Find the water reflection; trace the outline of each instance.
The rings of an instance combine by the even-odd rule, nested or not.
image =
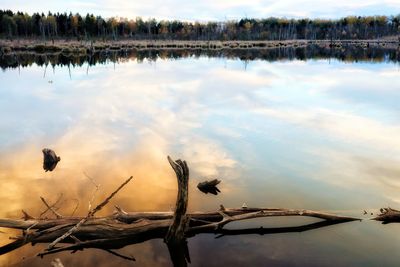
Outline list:
[[[115,198],[113,204],[119,204],[126,210],[169,210],[174,204],[176,193],[176,180],[165,158],[167,154],[186,159],[192,172],[189,210],[215,210],[221,203],[228,207],[239,207],[244,202],[252,206],[262,206],[319,209],[360,217],[363,209],[374,211],[383,206],[399,207],[398,191],[400,172],[399,114],[400,78],[397,66],[388,62],[399,59],[397,50],[378,50],[363,61],[363,57],[351,56],[364,63],[347,64],[340,59],[303,61],[295,50],[291,61],[272,61],[286,57],[277,50],[267,51],[275,55],[267,63],[256,51],[247,51],[245,56],[217,54],[215,59],[182,51],[169,52],[188,55],[173,61],[161,57],[154,62],[161,52],[132,52],[133,58],[148,64],[141,64],[111,55],[93,61],[89,72],[87,76],[87,58],[65,58],[61,55],[46,58],[50,64],[61,65],[43,75],[45,62],[36,61],[37,55],[21,55],[16,64],[4,58],[0,61],[5,68],[26,64],[30,68],[8,69],[1,74],[0,103],[0,180],[3,189],[0,193],[0,217],[19,217],[21,207],[37,216],[43,208],[39,196],[54,200],[63,192],[67,201],[59,211],[67,215],[73,211],[77,198],[80,202],[77,214],[85,214],[89,199],[94,189],[86,174],[94,178],[102,187],[95,199],[100,200],[131,174],[135,180]],[[209,235],[196,237],[189,242],[193,265],[274,265],[323,266],[375,265],[398,266],[398,259],[393,258],[399,247],[398,229],[396,225],[381,227],[375,222],[363,222],[303,233],[265,236],[227,237],[215,240]],[[142,267],[169,264],[168,252],[160,240],[126,248],[122,252],[132,252]],[[79,265],[93,266],[101,263],[129,265],[102,252],[86,251],[77,255],[59,254],[66,266]],[[25,266],[42,266],[49,263],[52,258],[42,260],[28,258],[35,253],[25,248],[0,259],[1,264],[16,263],[26,256]],[[41,150],[49,146],[59,153],[62,160],[52,173],[43,173]],[[215,178],[222,179],[219,189],[223,192],[217,196],[204,195],[195,188],[198,182]],[[254,59],[245,69],[237,58]],[[113,208],[111,204],[102,214],[109,214]],[[373,58],[387,63],[374,64]],[[68,64],[77,66],[68,70]]]
[[[182,49],[160,50],[153,50],[149,49],[141,50],[132,49],[126,50],[106,50],[87,55],[77,55],[60,53],[54,54],[44,54],[28,53],[24,52],[11,54],[5,54],[1,56],[0,66],[3,70],[9,68],[25,67],[30,66],[34,63],[40,66],[48,65],[53,67],[58,66],[69,66],[73,67],[87,64],[91,66],[99,64],[122,62],[129,60],[140,62],[146,60],[154,62],[158,60],[172,59],[209,57],[218,58],[225,58],[244,61],[263,60],[267,61],[288,60],[298,60],[321,59],[331,58],[346,62],[400,62],[400,50],[395,48],[375,47],[368,48],[359,46],[348,45],[338,48],[323,47],[315,45],[310,45],[305,47],[286,47],[267,49],[231,49],[209,50],[200,49],[186,50]]]

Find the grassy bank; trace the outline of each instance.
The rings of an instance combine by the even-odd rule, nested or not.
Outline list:
[[[237,49],[271,49],[285,47],[304,47],[310,45],[317,45],[323,47],[330,47],[339,48],[343,46],[354,46],[366,48],[371,47],[385,47],[396,48],[400,47],[400,41],[396,38],[387,38],[389,39],[369,40],[296,40],[274,41],[179,41],[159,40],[155,41],[151,40],[142,40],[100,41],[84,41],[58,40],[50,41],[23,39],[9,40],[0,40],[0,53],[5,54],[19,52],[52,53],[75,54],[87,54],[104,51],[133,50],[169,50],[173,49],[198,50],[214,50]]]

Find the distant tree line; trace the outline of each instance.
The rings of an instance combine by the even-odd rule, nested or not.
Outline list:
[[[21,12],[14,13],[10,10],[0,10],[0,37],[7,38],[23,37],[28,38],[35,37],[46,38],[69,38],[88,39],[92,38],[115,39],[123,38],[142,39],[165,39],[188,40],[273,40],[306,39],[312,40],[321,39],[371,39],[391,35],[396,35],[400,33],[400,15],[394,16],[369,16],[361,17],[351,16],[335,20],[323,19],[294,19],[280,18],[252,19],[246,18],[236,21],[212,22],[191,22],[158,20],[152,19],[145,20],[141,18],[131,19],[112,17],[107,19],[91,14],[84,15],[68,13],[35,13],[31,15]]]

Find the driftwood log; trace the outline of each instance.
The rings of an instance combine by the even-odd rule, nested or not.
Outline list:
[[[398,210],[393,209],[389,207],[387,208],[381,208],[380,211],[381,213],[376,217],[371,220],[381,221],[384,224],[400,222],[400,211]]]
[[[114,250],[129,245],[139,243],[156,238],[164,240],[168,247],[174,266],[186,266],[190,259],[187,244],[187,238],[204,233],[218,234],[218,238],[228,235],[257,234],[270,234],[288,232],[302,232],[335,224],[358,220],[357,218],[336,215],[323,212],[299,209],[263,208],[225,208],[221,205],[219,210],[211,212],[204,212],[186,213],[188,201],[188,190],[189,170],[185,161],[178,160],[174,161],[167,157],[176,174],[178,183],[178,194],[175,212],[127,212],[117,206],[114,214],[104,217],[95,217],[94,214],[107,204],[112,197],[124,186],[131,181],[132,177],[127,180],[105,200],[88,212],[86,217],[66,217],[53,211],[55,219],[48,219],[34,218],[26,213],[23,219],[0,219],[0,227],[23,230],[19,237],[13,237],[14,241],[0,248],[0,255],[10,252],[27,244],[48,243],[50,244],[46,250],[37,255],[41,257],[63,251],[69,251],[73,253],[80,250],[92,248],[101,249],[128,260],[135,260],[134,258],[118,254]],[[291,227],[239,229],[234,231],[223,227],[230,222],[271,216],[305,216],[319,219],[319,221],[311,224]],[[48,210],[51,205],[42,200]]]

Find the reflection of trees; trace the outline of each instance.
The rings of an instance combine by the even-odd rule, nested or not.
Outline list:
[[[3,227],[22,230],[22,235],[14,238],[14,241],[0,248],[0,255],[13,251],[27,244],[50,243],[45,251],[39,254],[39,257],[64,251],[75,251],[91,248],[101,249],[125,259],[134,260],[134,258],[122,255],[114,251],[128,245],[140,243],[153,239],[163,238],[168,247],[174,266],[186,266],[190,259],[187,243],[187,239],[198,234],[209,233],[216,234],[220,237],[228,235],[265,234],[296,232],[301,232],[346,222],[353,221],[359,219],[309,210],[270,208],[251,208],[227,209],[221,205],[220,210],[213,212],[200,212],[187,214],[189,170],[185,161],[173,161],[168,157],[170,163],[176,174],[178,182],[178,193],[175,212],[125,212],[119,206],[115,213],[107,217],[94,217],[95,213],[101,210],[119,190],[131,181],[132,176],[117,188],[113,193],[97,206],[89,211],[87,217],[64,217],[51,208],[56,204],[49,204],[43,198],[47,211],[52,211],[56,219],[33,218],[24,211],[24,220],[0,219],[0,227]],[[265,228],[258,228],[231,230],[223,227],[232,222],[272,216],[304,216],[316,218],[323,220],[315,223],[291,227]]]
[[[84,54],[80,55],[78,54],[58,53],[48,54],[26,53],[22,51],[17,53],[5,54],[0,58],[0,67],[3,69],[9,68],[26,67],[35,64],[42,66],[49,62],[53,66],[81,66],[85,64],[92,66],[98,64],[104,64],[108,62],[118,63],[127,60],[135,60],[142,63],[144,60],[153,61],[160,59],[198,58],[202,56],[244,60],[242,61],[257,60],[273,61],[282,60],[296,60],[323,59],[332,58],[347,62],[356,62],[360,61],[365,62],[400,62],[400,51],[396,49],[377,47],[364,48],[359,46],[348,45],[341,47],[323,47],[314,45],[310,45],[305,47],[285,47],[265,49],[212,49],[208,50],[204,49],[152,49],[141,49],[105,50],[88,55]]]

